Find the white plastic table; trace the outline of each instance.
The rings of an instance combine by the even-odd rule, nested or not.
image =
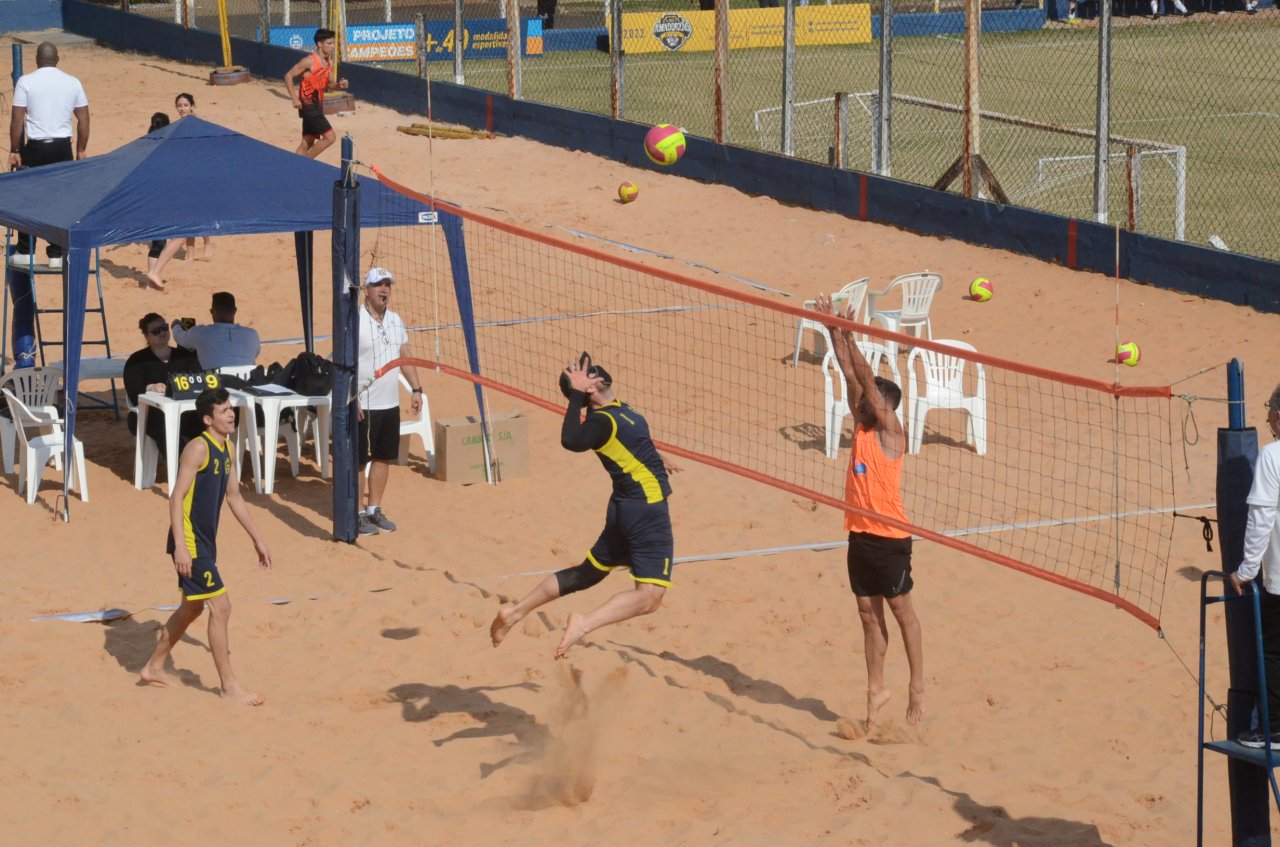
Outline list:
[[[261,472],[259,493],[271,494],[274,490],[276,455],[280,433],[279,429],[281,413],[286,409],[298,410],[309,406],[316,408],[318,429],[316,445],[317,457],[323,478],[331,478],[331,472],[329,451],[331,404],[331,396],[305,396],[287,390],[279,393],[251,395],[251,399],[263,412],[264,421]],[[293,475],[297,476],[299,469],[299,455],[291,452],[289,458]],[[302,427],[298,426],[299,445],[303,436]]]
[[[195,398],[176,400],[160,393],[146,392],[138,396],[134,487],[141,490],[155,485],[154,468],[151,468],[151,479],[144,479],[144,454],[147,436],[146,426],[149,412],[153,408],[165,415],[166,449],[166,463],[169,491],[173,489],[177,474],[180,421],[183,412],[196,410]],[[229,390],[232,406],[241,410],[236,438],[249,449],[256,487],[261,485],[261,464],[250,426],[254,425],[254,413],[253,398],[246,394],[235,390]],[[237,459],[240,452],[237,444]]]

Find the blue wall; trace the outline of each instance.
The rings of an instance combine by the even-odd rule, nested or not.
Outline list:
[[[61,0],[0,0],[0,33],[26,32],[62,28],[62,7]]]
[[[1041,212],[973,200],[915,185],[691,137],[679,169],[681,176],[732,187],[749,193],[922,233],[1003,249],[1080,269],[1112,274],[1115,270],[1115,229],[1091,222],[1072,220]],[[637,167],[660,170],[644,156],[642,138],[648,126],[516,99],[433,80],[431,102],[437,119],[594,154]],[[1136,281],[1280,314],[1280,263],[1123,231],[1120,235],[1120,274]],[[219,35],[132,15],[77,0],[64,0],[64,27],[116,49],[136,51],[215,66],[221,62]],[[412,114],[425,114],[425,80],[348,62],[343,70],[361,99]],[[296,60],[297,52],[287,48],[232,38],[234,59],[260,77],[280,78]]]

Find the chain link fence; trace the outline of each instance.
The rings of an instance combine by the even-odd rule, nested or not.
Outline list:
[[[785,11],[768,9],[765,17],[738,14],[785,0],[730,0],[728,48],[717,62],[714,0],[441,0],[226,0],[231,35],[260,40],[265,20],[274,41],[309,50],[311,31],[344,15],[350,29],[346,51],[388,35],[376,25],[415,25],[420,15],[425,30],[410,58],[362,59],[403,73],[420,74],[606,116],[615,110],[614,67],[618,67],[616,111],[629,121],[677,124],[694,134],[752,147],[961,192],[960,166],[967,148],[976,158],[978,195],[1081,219],[1101,219],[1143,232],[1280,260],[1280,221],[1265,212],[1276,205],[1280,152],[1270,141],[1279,117],[1280,15],[1271,5],[1248,14],[1241,0],[1188,0],[1187,17],[1146,0],[1117,3],[1110,19],[1110,70],[1099,87],[1100,2],[984,0],[982,35],[971,52],[965,40],[966,0],[898,0],[797,5],[793,60],[783,41]],[[178,0],[160,4],[134,4],[130,11],[217,31],[217,0]],[[505,57],[506,18],[518,10],[523,54],[514,68]],[[1099,90],[1110,98],[1110,134],[1105,156],[1097,151]],[[822,27],[859,31],[841,43],[810,43]],[[622,50],[611,51],[610,22],[615,2],[622,11]],[[978,120],[966,121],[966,65],[971,66]],[[1094,193],[1098,167],[1105,170],[1105,192]],[[887,52],[882,41],[886,11],[891,24]],[[453,38],[455,16],[463,18],[463,38]]]

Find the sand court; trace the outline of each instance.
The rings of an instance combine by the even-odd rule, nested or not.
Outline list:
[[[263,709],[239,709],[221,701],[202,623],[174,650],[176,690],[140,688],[136,677],[177,594],[163,543],[167,515],[163,489],[133,490],[133,437],[106,412],[79,416],[94,500],[73,503],[71,524],[54,522],[56,472],[49,471],[35,507],[16,496],[14,476],[0,481],[7,589],[0,598],[0,716],[5,749],[0,768],[11,801],[0,806],[0,828],[21,844],[226,839],[259,844],[588,843],[1142,845],[1183,844],[1194,826],[1196,683],[1181,663],[1195,661],[1198,570],[1219,567],[1192,521],[1175,524],[1162,608],[1167,641],[1109,605],[939,546],[917,545],[915,603],[924,627],[927,692],[924,726],[905,726],[907,664],[892,626],[887,675],[895,694],[870,737],[841,738],[838,720],[862,718],[865,692],[861,633],[845,577],[844,548],[682,563],[659,613],[595,632],[562,663],[550,659],[568,612],[589,610],[626,577],[533,613],[495,651],[486,631],[501,598],[522,595],[544,570],[578,563],[603,521],[608,483],[595,458],[562,451],[556,415],[495,393],[492,407],[528,416],[532,472],[497,486],[457,486],[429,478],[421,458],[392,471],[384,507],[401,529],[349,546],[329,541],[330,488],[306,453],[297,480],[279,468],[275,495],[244,495],[277,560],[273,574],[258,573],[249,540],[227,519],[220,538],[220,566],[234,602],[230,641],[238,674],[268,699]],[[944,275],[934,334],[968,340],[983,352],[1111,381],[1116,283],[1013,255],[874,226],[514,139],[432,141],[395,132],[406,116],[364,104],[333,124],[356,139],[357,157],[411,186],[536,230],[551,223],[690,259],[806,299],[868,274],[877,290],[894,275],[927,267]],[[220,237],[213,260],[171,263],[164,294],[144,288],[145,244],[103,249],[103,280],[113,352],[140,348],[138,317],[205,315],[212,291],[234,291],[242,320],[269,340],[300,336],[292,239],[287,236]],[[1223,397],[1225,360],[1246,361],[1250,424],[1259,424],[1280,355],[1277,316],[1125,282],[1120,287],[1123,331],[1143,344],[1143,364],[1122,378],[1157,385],[1213,368],[1174,387],[1202,398]],[[134,140],[180,91],[194,92],[199,116],[290,150],[297,146],[298,123],[278,80],[220,89],[201,85],[208,68],[69,44],[59,66],[83,80],[93,113],[91,156]],[[672,503],[677,557],[839,540],[841,515],[803,498],[684,460]],[[1171,401],[1175,503],[1213,502],[1215,430],[1227,417],[1222,403]],[[425,370],[422,378],[436,418],[475,413],[471,385]],[[1208,840],[1227,839],[1225,766],[1209,759]],[[317,234],[317,334],[329,332],[328,234]],[[120,608],[136,614],[104,625],[29,621],[32,616]],[[979,306],[960,297],[977,275],[995,282],[996,298]],[[1210,693],[1226,698],[1219,623]],[[640,200],[620,207],[615,186],[627,178],[642,185]],[[266,347],[261,361],[287,361],[299,345]],[[789,370],[792,337],[777,352],[761,359]],[[201,191],[199,162],[173,191]],[[802,357],[800,383],[817,386],[817,362]],[[395,267],[401,296],[421,270]],[[640,261],[684,273],[685,264],[648,255]],[[626,371],[609,365],[626,400]],[[363,266],[376,240],[365,232]]]

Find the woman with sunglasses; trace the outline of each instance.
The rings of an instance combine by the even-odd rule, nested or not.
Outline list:
[[[146,392],[167,393],[167,377],[172,373],[198,372],[202,370],[194,354],[185,348],[173,346],[170,342],[170,328],[164,318],[156,313],[148,313],[138,323],[147,345],[130,355],[124,366],[123,379],[130,410],[127,420],[130,434],[137,436],[137,415],[135,411],[139,395]],[[147,434],[158,444],[161,457],[166,455],[164,415],[153,414],[147,417]],[[180,433],[183,442],[198,434],[203,427],[201,419],[193,411],[182,414]]]

